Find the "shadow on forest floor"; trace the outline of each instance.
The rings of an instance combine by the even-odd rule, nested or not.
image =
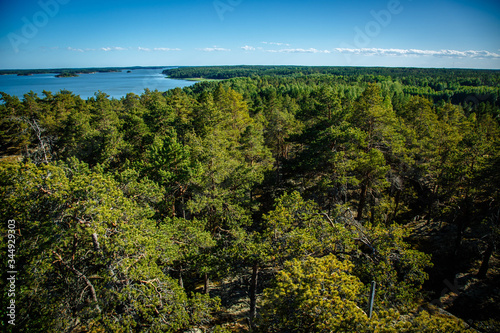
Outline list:
[[[244,278],[235,278],[233,279],[226,279],[221,282],[211,285],[210,293],[211,297],[219,297],[222,301],[221,305],[222,309],[221,314],[218,319],[218,324],[220,324],[233,332],[249,332],[249,323],[248,318],[249,314],[248,283]]]
[[[409,226],[413,229],[412,235],[409,240],[417,249],[432,255],[433,267],[428,270],[429,279],[424,285],[424,292],[427,296],[427,300],[433,305],[445,310],[465,321],[481,332],[500,332],[500,258],[497,254],[491,257],[488,273],[486,279],[478,279],[476,275],[481,264],[482,254],[486,250],[486,245],[479,234],[475,234],[470,230],[466,233],[459,251],[455,252],[455,242],[457,231],[455,225],[442,222],[413,221]]]

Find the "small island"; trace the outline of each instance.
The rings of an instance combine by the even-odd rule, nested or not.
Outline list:
[[[70,72],[63,72],[55,76],[57,78],[76,77],[80,76],[76,73]]]

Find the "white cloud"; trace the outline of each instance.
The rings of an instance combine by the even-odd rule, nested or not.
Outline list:
[[[199,50],[207,52],[228,52],[232,50],[228,49],[227,49],[214,46],[215,47],[209,48],[197,49]]]
[[[240,48],[246,51],[254,51],[257,49],[254,47],[250,46],[246,45],[246,46]]]
[[[150,52],[153,51],[181,51],[181,49],[177,48],[162,48],[164,47],[157,48],[153,48],[137,47],[138,51]]]
[[[429,56],[442,57],[465,58],[500,58],[500,54],[494,53],[487,51],[477,51],[471,50],[467,51],[447,50],[442,50],[438,51],[432,50],[406,49],[392,49],[370,48],[351,49],[349,48],[336,48],[335,51],[342,53],[348,53],[357,55],[376,56]]]
[[[83,52],[96,51],[96,50],[108,52],[109,51],[123,51],[128,50],[134,48],[114,47],[104,47],[97,49],[93,49],[87,48],[83,49],[79,48],[67,47],[66,50],[76,52]],[[137,47],[136,50],[145,52],[160,51],[181,51],[181,49],[177,48],[166,48],[162,47],[154,48],[141,47]]]
[[[181,51],[181,49],[177,48],[155,48],[152,50],[157,51]]]
[[[290,44],[278,42],[262,42],[262,44],[270,45],[283,46],[290,46]]]
[[[84,50],[79,48],[67,47],[67,50],[71,51],[80,52],[82,53],[85,52]]]
[[[127,48],[119,47],[102,47],[104,48],[100,48],[100,50],[108,52],[109,51],[122,51],[127,50]]]
[[[276,53],[323,53],[328,54],[332,52],[328,50],[320,50],[313,48],[305,49],[297,48],[295,49],[289,49],[271,50],[267,50],[267,52]]]
[[[79,48],[67,47],[66,50],[70,51],[83,53],[84,52],[96,51],[96,49],[86,48],[85,49]],[[57,49],[59,48],[54,48]]]

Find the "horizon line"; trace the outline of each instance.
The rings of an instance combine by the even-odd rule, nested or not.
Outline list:
[[[496,71],[500,71],[500,68],[482,68],[460,67],[427,67],[405,66],[378,66],[376,65],[372,66],[368,65],[364,66],[340,65],[315,65],[275,64],[239,64],[237,65],[144,65],[122,66],[100,66],[78,67],[63,67],[55,68],[57,67],[34,68],[0,68],[0,72],[5,71],[25,71],[48,70],[60,71],[67,70],[75,70],[82,69],[80,70],[97,69],[136,69],[159,68],[165,68],[172,67],[170,68],[187,67],[240,67],[244,66],[267,67],[318,67],[356,68],[383,68],[406,69],[434,69],[457,70],[477,70]]]

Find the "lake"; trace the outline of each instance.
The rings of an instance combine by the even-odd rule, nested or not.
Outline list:
[[[77,77],[56,78],[54,74],[36,74],[29,76],[5,75],[0,75],[0,91],[21,98],[30,91],[37,93],[39,97],[43,97],[42,90],[49,91],[53,93],[57,93],[61,90],[68,90],[84,99],[94,96],[95,92],[101,91],[116,99],[123,97],[128,93],[132,92],[139,95],[143,93],[146,88],[152,90],[165,91],[178,87],[182,88],[197,83],[192,81],[169,79],[161,72],[165,69],[131,69],[129,74],[127,69],[120,72],[113,72],[89,74],[81,74]]]

